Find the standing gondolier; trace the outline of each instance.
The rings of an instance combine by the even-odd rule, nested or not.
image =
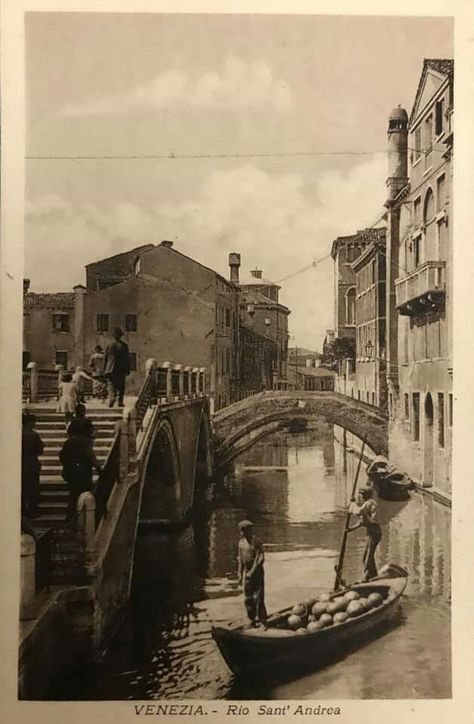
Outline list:
[[[124,402],[125,380],[130,371],[129,348],[127,344],[122,341],[123,333],[121,327],[115,327],[113,331],[114,341],[108,344],[105,352],[104,373],[107,379],[109,394],[109,407],[113,407],[116,399],[118,398],[118,406],[123,406]]]
[[[367,534],[367,544],[364,552],[363,561],[363,580],[368,581],[378,575],[375,559],[375,553],[382,536],[381,528],[377,518],[377,504],[373,498],[373,490],[368,486],[364,486],[359,489],[359,504],[352,500],[349,509],[350,513],[359,517],[359,523],[349,527],[347,531],[353,531],[361,527],[365,527]]]
[[[252,521],[244,520],[239,523],[239,528],[241,536],[238,546],[238,575],[239,583],[243,585],[245,607],[252,627],[256,627],[261,624],[266,629],[267,615],[264,600],[264,552],[262,542],[254,534]]]

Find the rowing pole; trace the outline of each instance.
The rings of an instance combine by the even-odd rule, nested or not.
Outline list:
[[[336,575],[334,587],[334,591],[338,590],[343,582],[341,577],[345,553],[347,537],[349,530],[349,526],[351,515],[350,506],[349,504],[345,525],[342,536],[338,562],[337,566],[335,567]],[[367,435],[363,438],[363,443],[361,449],[357,468],[352,490],[351,501],[354,499],[356,489],[358,481],[362,459],[365,446],[366,445]]]

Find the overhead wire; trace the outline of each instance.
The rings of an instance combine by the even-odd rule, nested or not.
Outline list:
[[[366,156],[387,154],[391,151],[383,150],[359,150],[304,151],[272,152],[232,153],[225,153],[207,154],[203,153],[191,154],[182,154],[171,151],[164,153],[142,154],[100,154],[54,155],[32,154],[24,156],[26,160],[174,160],[213,159],[252,158],[277,158],[300,157],[335,156]],[[433,149],[425,151],[407,146],[407,150],[424,155],[431,153]]]

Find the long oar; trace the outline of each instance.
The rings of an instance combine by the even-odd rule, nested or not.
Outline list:
[[[342,582],[342,578],[341,578],[345,553],[347,537],[349,530],[349,526],[351,515],[349,505],[345,525],[342,536],[338,562],[336,569],[336,575],[334,587],[334,591],[338,590]],[[351,501],[354,498],[359,476],[362,459],[365,446],[366,445],[367,435],[366,435],[363,440],[354,481],[352,490]]]

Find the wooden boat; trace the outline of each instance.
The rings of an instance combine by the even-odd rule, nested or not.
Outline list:
[[[413,488],[413,483],[405,474],[395,471],[384,476],[380,476],[374,480],[374,484],[380,497],[386,500],[393,501],[400,501],[407,500],[410,496],[410,492]]]
[[[404,474],[394,468],[387,459],[382,456],[377,456],[367,467],[367,475],[369,479],[373,484],[381,498],[391,501],[400,501],[407,500],[410,495],[410,491],[413,487],[412,481]]]
[[[396,621],[401,596],[406,586],[408,573],[403,569],[392,565],[386,567],[387,571],[384,575],[365,583],[357,583],[344,590],[333,594],[332,597],[337,597],[350,590],[355,590],[362,596],[367,596],[373,592],[381,593],[384,599],[379,606],[339,624],[334,624],[313,633],[297,633],[285,627],[291,608],[284,609],[268,619],[268,630],[243,626],[228,627],[213,627],[212,634],[226,663],[235,675],[245,675],[252,674],[260,669],[266,672],[277,670],[291,672],[295,667],[308,666],[316,668],[346,650],[355,647]]]
[[[285,423],[289,432],[293,433],[297,433],[306,431],[308,427],[308,421],[304,418],[292,418]]]

